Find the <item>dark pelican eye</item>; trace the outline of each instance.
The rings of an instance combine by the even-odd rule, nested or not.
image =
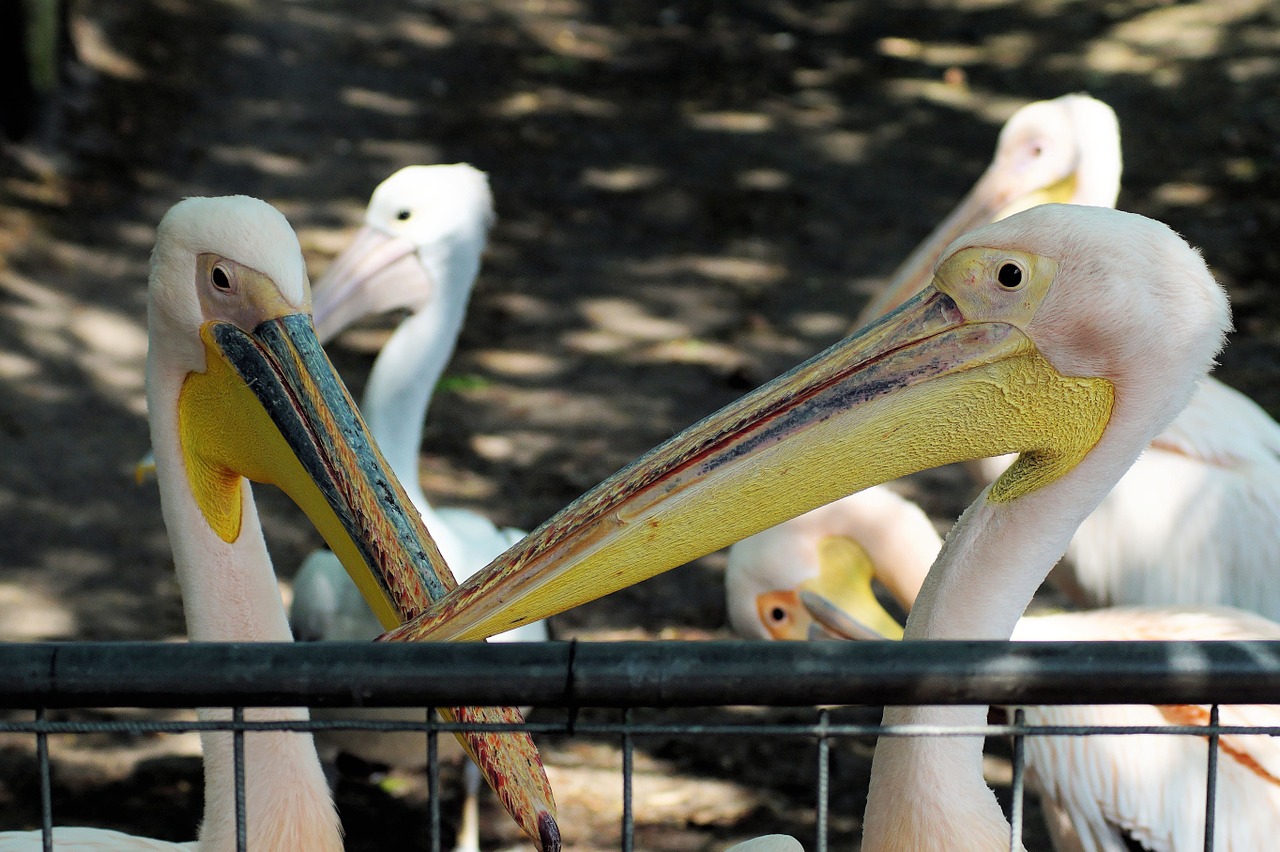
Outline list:
[[[769,615],[770,619],[775,623],[784,621],[787,616],[786,610],[780,606],[775,606],[770,610]]]
[[[1018,288],[1022,283],[1024,275],[1022,269],[1015,263],[1009,262],[1002,264],[997,274],[997,281],[1003,287],[1010,290]]]
[[[226,270],[221,265],[216,265],[212,268],[211,275],[211,280],[214,287],[222,291],[227,292],[231,290],[231,283],[230,278]]]
[[[406,221],[412,217],[412,211],[408,209],[401,209],[397,214],[396,218],[400,221]]]

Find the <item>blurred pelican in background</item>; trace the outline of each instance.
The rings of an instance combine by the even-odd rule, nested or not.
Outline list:
[[[1225,605],[1247,609],[1280,621],[1280,432],[1280,425],[1247,396],[1208,376],[1198,387],[1193,399],[1079,529],[1067,551],[1068,561],[1052,578],[1080,603],[1096,607],[1122,604]],[[1121,153],[1118,119],[1108,105],[1085,95],[1074,94],[1024,105],[1003,126],[992,163],[961,202],[892,275],[889,284],[860,312],[859,326],[875,320],[924,287],[942,250],[965,231],[1041,203],[1056,201],[1113,207],[1120,189]],[[972,466],[985,484],[994,481],[1012,460],[1005,457],[980,460]]]
[[[433,393],[454,351],[493,218],[492,197],[485,174],[466,164],[410,166],[391,175],[374,190],[366,211],[364,225],[315,286],[313,308],[319,340],[327,342],[350,325],[368,316],[399,310],[408,312],[376,357],[359,407],[372,434],[457,577],[464,580],[524,535],[523,531],[497,526],[481,514],[460,508],[436,508],[430,504],[419,482],[419,456],[425,418]],[[290,623],[297,640],[372,640],[384,630],[334,554],[320,549],[305,559],[294,579]],[[317,743],[327,764],[344,751],[371,763],[418,768],[427,763],[425,738],[418,733],[332,730],[317,733]],[[482,782],[474,763],[463,763],[465,796],[455,852],[479,852],[478,796]],[[421,720],[425,710],[390,708],[383,710],[316,711],[317,718],[346,719]],[[547,641],[546,623],[540,621],[494,637],[495,641]]]

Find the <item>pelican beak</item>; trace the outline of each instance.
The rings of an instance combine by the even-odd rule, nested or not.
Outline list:
[[[974,225],[956,234],[957,237],[980,224],[984,224],[988,221],[994,222],[1043,204],[1071,203],[1078,191],[1078,173],[1073,171],[1051,184],[1020,195],[1009,197],[996,211],[993,217],[982,222],[975,222]]]
[[[816,543],[818,574],[792,588],[773,589],[756,596],[757,617],[773,640],[802,640],[844,638],[827,630],[815,620],[805,603],[808,596],[830,602],[831,606],[851,615],[862,627],[858,639],[901,638],[902,628],[879,603],[873,590],[874,566],[865,549],[855,540],[846,536],[830,535]]]
[[[1078,174],[1073,170],[1053,183],[1027,191],[1019,183],[1016,175],[1011,175],[1003,164],[996,163],[989,168],[944,222],[946,244],[978,226],[999,220],[1039,205],[1049,203],[1069,203],[1077,191]]]
[[[242,510],[240,477],[279,486],[303,509],[348,571],[382,624],[390,628],[417,614],[456,585],[419,515],[373,443],[355,406],[317,340],[310,317],[283,303],[248,331],[230,322],[208,321],[200,329],[207,369],[187,375],[180,394],[179,428],[183,457],[191,491],[210,526],[228,543],[239,536]],[[510,813],[544,852],[559,848],[553,796],[536,749],[527,734],[468,733],[463,742]],[[501,708],[460,708],[457,714],[466,722],[519,722],[518,711]],[[244,270],[246,281],[262,274]]]
[[[894,628],[886,633],[880,628],[874,627],[856,613],[847,609],[815,591],[803,590],[799,594],[800,601],[814,621],[810,638],[830,638],[846,640],[900,640],[903,635],[903,628],[890,618],[889,622]],[[871,603],[878,607],[872,595]],[[880,610],[887,619],[888,614]]]
[[[240,534],[239,477],[274,484],[286,492],[305,512],[344,565],[381,622],[389,627],[400,623],[400,613],[420,611],[431,602],[409,578],[419,578],[430,597],[441,597],[454,586],[441,556],[370,437],[350,397],[323,352],[306,313],[291,313],[265,320],[248,332],[228,322],[208,322],[200,330],[206,353],[207,371],[187,375],[180,398],[184,457],[193,492],[210,526],[229,542]]]
[[[1058,264],[1048,257],[976,247],[957,251],[940,265],[933,284],[892,313],[666,442],[575,501],[413,622],[391,633],[392,638],[478,639],[563,611],[640,581],[861,489],[934,466],[1013,452],[1024,453],[991,488],[988,500],[1006,501],[1050,483],[1073,467],[1100,438],[1110,415],[1115,388],[1107,379],[1063,377],[1038,351],[1026,331],[1056,274]],[[974,281],[1014,255],[1027,273],[1016,300],[996,300]]]
[[[824,629],[827,624],[818,618],[810,601],[817,600],[845,615],[848,623],[858,626],[856,637],[867,639],[901,639],[904,630],[880,604],[873,589],[874,566],[866,551],[853,539],[843,536],[828,536],[818,545],[819,575],[801,583],[797,590],[799,602],[814,620],[813,625]],[[839,638],[843,638],[838,632],[830,631]]]
[[[390,234],[370,226],[364,226],[344,252],[336,258],[323,277],[316,282],[313,292],[313,315],[317,336],[321,342],[326,342],[357,319],[401,307],[415,309],[430,296],[431,284],[428,274],[416,256],[417,246],[407,238]]]

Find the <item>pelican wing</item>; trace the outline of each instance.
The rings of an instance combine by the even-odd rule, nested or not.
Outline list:
[[[1280,512],[1280,426],[1249,399],[1217,381],[1202,382],[1190,406],[1158,438],[1081,527],[1069,549],[1079,583],[1097,604],[1220,604],[1245,607],[1280,619],[1280,584],[1274,583],[1276,566],[1280,564],[1280,536],[1274,535]]]
[[[1209,376],[1200,383],[1188,406],[1153,443],[1154,448],[1167,452],[1180,453],[1213,465],[1231,468],[1260,463],[1275,464],[1280,455],[1280,425],[1262,408],[1247,396]]]
[[[1026,752],[1043,795],[1069,814],[1081,848],[1090,852],[1109,852],[1127,847],[1114,845],[1118,828],[1157,852],[1197,848],[1203,843],[1207,766],[1207,738],[1181,735],[1095,735],[1087,737],[1029,737]],[[1280,829],[1280,785],[1261,764],[1273,765],[1279,753],[1270,737],[1224,737],[1218,767],[1216,830],[1220,849],[1268,849]],[[1028,723],[1057,725],[1163,725],[1170,721],[1165,708],[1134,706],[1026,707]],[[1276,707],[1223,708],[1222,723],[1280,722]],[[1207,716],[1206,708],[1192,707],[1187,710]]]
[[[1116,827],[1133,836],[1152,851],[1198,848],[1203,843],[1208,737],[1185,735],[1094,735],[1027,738],[1027,755],[1044,795],[1069,814],[1081,848],[1090,852],[1111,852]],[[1239,640],[1280,639],[1280,625],[1252,613],[1224,607],[1173,608],[1119,607],[1110,609],[1027,618],[1021,622],[1015,638],[1037,640],[1125,641],[1130,640]],[[1222,737],[1219,757],[1216,825],[1221,849],[1268,849],[1280,828],[1280,743],[1267,736]],[[1028,723],[1050,725],[1155,726],[1208,724],[1209,708],[1196,706],[1123,706],[1025,707]],[[1220,708],[1222,725],[1280,726],[1280,707],[1239,704]]]

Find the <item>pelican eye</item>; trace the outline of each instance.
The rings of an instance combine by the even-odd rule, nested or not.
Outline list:
[[[775,623],[781,623],[787,619],[787,612],[782,606],[775,606],[769,610],[769,619]]]
[[[412,217],[412,211],[408,209],[402,209],[397,213],[396,217],[398,221],[406,221]]]
[[[212,269],[210,274],[212,283],[215,288],[224,292],[230,292],[232,285],[230,277],[225,268],[220,265],[215,265]]]
[[[1011,262],[1007,262],[1001,265],[997,273],[997,281],[1003,287],[1010,290],[1017,289],[1023,283],[1024,277],[1023,269],[1016,264]]]

